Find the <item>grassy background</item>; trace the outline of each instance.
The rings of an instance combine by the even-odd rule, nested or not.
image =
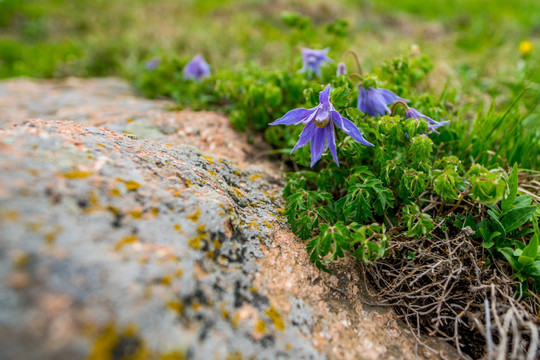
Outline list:
[[[466,150],[476,146],[475,154],[492,150],[510,162],[517,161],[531,169],[539,166],[540,134],[540,113],[538,106],[540,95],[540,51],[535,51],[525,60],[519,52],[519,41],[528,40],[540,47],[540,0],[430,0],[344,0],[340,1],[298,0],[285,1],[239,0],[160,0],[0,0],[0,78],[18,76],[47,77],[116,75],[133,78],[141,71],[145,62],[154,57],[177,57],[187,59],[198,53],[203,53],[215,71],[242,68],[247,62],[272,70],[288,63],[292,48],[297,45],[319,48],[330,47],[330,56],[338,61],[343,51],[350,49],[357,51],[366,70],[373,71],[385,60],[409,54],[414,43],[433,60],[435,67],[428,79],[417,85],[421,91],[428,91],[458,108],[456,126],[463,128],[463,138],[458,145],[463,154],[472,153]],[[295,12],[305,16],[308,23],[305,28],[289,28],[281,18],[284,11]],[[345,34],[328,31],[315,33],[310,29],[329,27],[340,19],[344,19],[349,23]],[[347,64],[352,68],[353,62],[348,57]]]

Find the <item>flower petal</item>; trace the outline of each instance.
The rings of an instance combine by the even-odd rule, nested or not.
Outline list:
[[[291,152],[291,154],[299,148],[304,146],[309,142],[312,137],[314,130],[316,127],[313,121],[310,121],[304,128],[301,134],[298,141],[294,147]]]
[[[301,122],[309,117],[313,112],[316,108],[310,109],[298,108],[300,109],[295,109],[288,112],[282,117],[269,124],[270,125],[292,125]]]
[[[319,96],[319,100],[321,104],[328,103],[329,101],[329,97],[331,86],[328,84],[323,91],[320,92]]]
[[[338,161],[336,148],[335,137],[335,129],[333,124],[331,124],[327,126],[326,137],[326,142],[328,146],[334,160],[337,166],[339,167],[339,163]]]
[[[402,98],[393,93],[393,92],[386,89],[380,88],[376,88],[378,89],[374,89],[385,99],[387,105],[391,104],[396,101],[398,100],[406,102],[409,102],[409,100],[405,99]]]
[[[322,155],[324,149],[325,141],[325,128],[315,128],[310,144],[311,146],[311,168],[318,162]]]
[[[332,111],[332,118],[335,124],[355,140],[360,143],[367,146],[375,146],[364,139],[362,135],[356,125],[347,119],[343,117],[336,111]]]
[[[384,98],[380,93],[376,91],[377,89],[370,88],[368,91],[364,87],[360,86],[359,89],[358,103],[357,106],[362,112],[371,116],[380,116],[390,112],[390,111]]]

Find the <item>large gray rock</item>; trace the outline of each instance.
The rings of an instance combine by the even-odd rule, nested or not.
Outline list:
[[[0,134],[0,359],[321,359],[415,358],[415,339],[395,321],[393,313],[363,305],[358,265],[348,260],[334,266],[334,275],[323,274],[310,265],[303,245],[290,232],[283,216],[279,175],[268,166],[263,170],[245,170],[249,159],[230,151],[235,163],[174,142],[187,125],[176,122],[157,122],[146,116],[128,118],[159,130],[139,133],[144,139],[123,130],[133,122],[119,115],[104,124],[108,129],[90,126],[99,115],[75,117],[70,111],[70,121],[38,120],[16,121],[25,103],[0,119],[4,126]],[[69,82],[57,86],[57,107],[41,100],[49,117],[67,102],[58,100],[64,95],[72,102],[93,97],[107,109],[114,108],[114,99],[108,92],[124,88],[110,79]],[[130,96],[133,106],[127,111],[136,112],[138,101],[169,117],[187,116],[197,125],[197,114],[163,111],[163,103],[151,103],[124,93],[122,101]],[[226,152],[227,144],[239,140],[220,137],[217,152]],[[422,358],[439,356],[422,348],[417,353]],[[1,89],[21,85],[17,81],[0,85]],[[437,342],[432,346],[446,352],[452,351]],[[107,85],[97,93],[88,88],[99,89],[99,80]],[[201,146],[200,137],[194,131],[195,144]]]

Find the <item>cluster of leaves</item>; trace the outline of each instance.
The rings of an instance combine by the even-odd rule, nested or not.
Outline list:
[[[294,232],[302,239],[309,240],[308,249],[312,260],[321,270],[328,270],[327,265],[348,252],[365,264],[381,258],[387,254],[388,238],[391,234],[405,233],[408,237],[429,239],[434,234],[457,234],[467,227],[478,241],[478,245],[488,249],[487,265],[504,260],[510,265],[515,276],[526,284],[533,284],[536,292],[540,290],[540,258],[538,254],[538,220],[540,209],[531,196],[518,194],[517,166],[509,176],[500,168],[489,169],[477,163],[468,166],[454,155],[444,155],[445,144],[439,141],[447,137],[444,127],[440,136],[429,132],[426,121],[421,119],[405,119],[398,115],[375,118],[364,115],[355,108],[355,95],[347,79],[342,78],[333,82],[334,89],[331,97],[335,107],[355,123],[375,146],[368,149],[340,133],[338,145],[341,167],[337,167],[327,154],[315,170],[304,170],[289,174],[283,197],[287,199],[286,214]],[[429,109],[425,104],[436,104],[432,97],[423,95],[412,101],[420,104],[431,115],[443,112],[435,106]],[[293,158],[299,166],[309,166],[309,150],[302,148]],[[306,92],[308,102],[315,102],[310,93]],[[414,258],[414,254],[402,254]],[[473,208],[476,215],[471,214]]]

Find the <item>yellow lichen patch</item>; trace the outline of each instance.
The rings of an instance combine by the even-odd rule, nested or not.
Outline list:
[[[39,174],[39,171],[37,169],[31,168],[29,169],[28,170],[28,171],[31,175],[36,176],[40,175]]]
[[[238,328],[240,321],[240,313],[238,312],[232,317],[231,321],[232,325],[236,328]]]
[[[125,186],[128,191],[131,191],[139,189],[141,185],[135,181],[131,180],[125,181]]]
[[[258,223],[254,222],[250,222],[246,224],[248,225],[250,229],[259,231],[260,229],[260,225]]]
[[[132,235],[124,237],[122,240],[121,240],[115,244],[115,250],[117,251],[121,249],[123,247],[128,244],[132,244],[133,243],[138,242],[138,240],[137,236],[133,235]]]
[[[192,305],[192,309],[196,311],[200,309],[201,308],[201,304],[198,302],[194,302]]]
[[[16,221],[20,218],[20,214],[18,211],[14,210],[7,210],[5,213],[5,218],[10,221]]]
[[[89,196],[90,200],[90,204],[95,206],[99,204],[99,199],[92,190],[91,192],[90,190]]]
[[[175,223],[174,228],[178,233],[183,233],[183,232],[182,228],[180,224],[176,224]]]
[[[292,344],[288,342],[285,344],[286,351],[287,350],[291,350],[292,348]]]
[[[120,190],[116,187],[114,189],[113,187],[110,191],[111,196],[117,196],[115,197],[121,196],[121,194]]]
[[[150,210],[152,214],[154,217],[158,215],[159,215],[159,209],[155,207],[152,207],[154,208],[150,208],[152,209]]]
[[[214,249],[218,249],[221,248],[222,243],[217,239],[214,239],[213,243]]]
[[[199,220],[201,212],[200,213],[200,208],[196,208],[198,209],[192,214],[187,216],[187,218],[195,223]]]
[[[229,353],[226,358],[226,360],[243,360],[243,357],[241,353],[236,351]]]
[[[206,225],[202,224],[198,226],[197,231],[198,235],[197,235],[193,237],[188,240],[188,245],[193,248],[196,249],[200,249],[202,245],[202,241],[204,241],[208,239],[208,234],[205,229],[205,226]]]
[[[44,239],[47,244],[49,245],[53,245],[56,239],[56,237],[59,233],[63,231],[63,227],[61,226],[57,226],[54,228],[55,229],[48,232],[44,235]]]
[[[130,123],[134,121],[136,119],[132,118],[129,118],[125,121],[128,123]]]
[[[185,305],[181,302],[177,300],[173,300],[175,301],[170,301],[166,304],[167,308],[174,311],[179,314],[183,314],[185,309]]]
[[[97,145],[102,147],[106,148],[106,145],[105,145],[101,143],[96,143]]]
[[[138,209],[137,209],[130,211],[130,214],[133,218],[138,219],[142,218],[143,213],[142,210]]]
[[[233,174],[234,172],[234,175],[239,176],[242,174],[237,170],[234,170]]]
[[[117,208],[113,206],[109,205],[106,209],[114,215],[117,216],[120,214],[120,210]]]
[[[283,215],[285,214],[285,210],[284,208],[280,208],[276,210],[278,213]]]
[[[236,196],[237,199],[239,200],[243,198],[245,196],[236,188],[232,188],[232,190]]]
[[[272,228],[272,225],[266,220],[263,221],[263,222],[267,228]]]
[[[249,179],[249,180],[254,181],[255,181],[260,178],[261,178],[261,175],[259,174],[253,174]]]
[[[37,233],[41,231],[43,225],[39,223],[36,223],[32,222],[28,224],[28,227],[32,232]]]
[[[255,326],[255,330],[259,333],[264,334],[266,334],[266,326],[265,322],[261,319],[259,319],[256,324]]]
[[[175,276],[177,277],[181,277],[183,275],[184,271],[181,269],[177,269],[176,273],[175,271]]]
[[[224,319],[228,320],[230,317],[230,313],[226,310],[224,301],[219,304],[219,310],[220,310],[222,315]]]
[[[175,351],[171,352],[170,352],[162,354],[159,356],[159,360],[186,360],[187,358],[185,354],[181,352]]]
[[[276,329],[282,331],[285,329],[285,325],[283,320],[279,312],[272,306],[270,306],[270,308],[265,311],[265,313],[272,321]]]
[[[173,280],[171,275],[166,275],[162,277],[161,276],[160,282],[161,284],[166,285],[170,285],[172,283],[172,279]]]
[[[24,268],[29,264],[30,260],[30,255],[26,253],[22,252],[22,253],[17,254],[13,262],[14,266],[19,269],[23,269]]]
[[[118,331],[115,325],[111,324],[106,327],[99,335],[95,341],[91,351],[86,360],[111,360],[115,359],[114,352],[119,345],[127,340],[133,344],[129,354],[125,354],[122,358],[124,360],[142,360],[147,359],[149,355],[146,350],[144,345],[137,335],[137,330],[135,326],[129,326],[121,331]]]
[[[214,176],[218,175],[217,174],[217,172],[216,171],[208,170],[207,171],[207,172]]]
[[[214,159],[213,158],[208,156],[200,155],[200,156],[208,161],[208,163],[212,164],[214,163]]]
[[[62,174],[65,178],[70,179],[77,179],[86,178],[94,174],[90,171],[84,171],[74,170],[76,171],[67,172]]]

